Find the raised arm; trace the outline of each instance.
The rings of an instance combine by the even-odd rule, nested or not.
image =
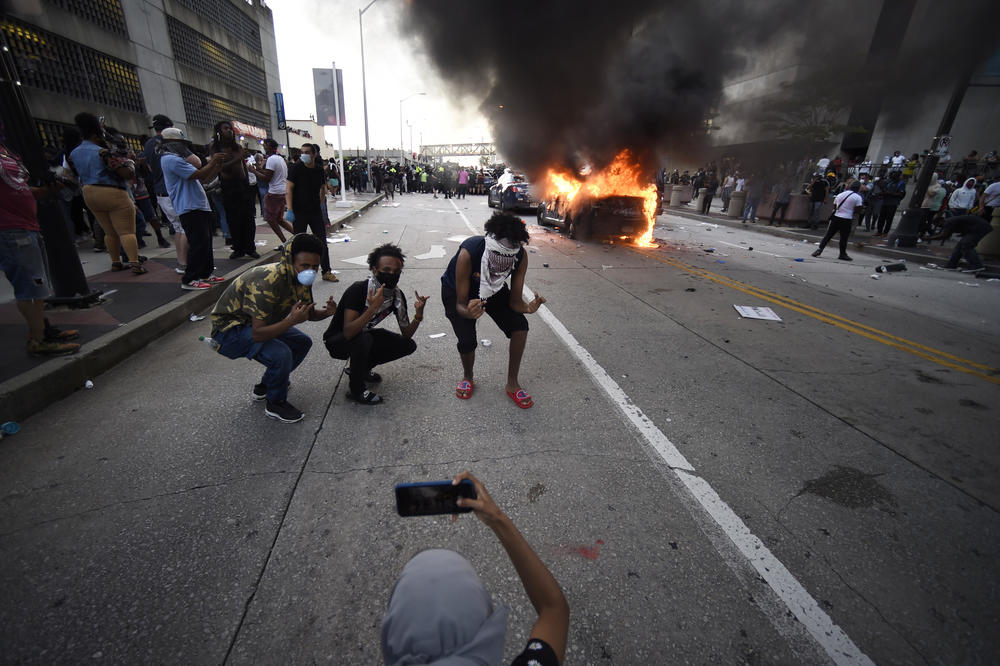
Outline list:
[[[506,551],[519,576],[525,591],[539,616],[529,637],[542,640],[552,648],[561,664],[564,659],[566,647],[570,613],[569,606],[558,583],[510,519],[493,501],[483,484],[470,473],[466,471],[454,478],[453,485],[467,479],[473,482],[478,499],[458,498],[459,506],[472,508],[478,518],[492,530]]]

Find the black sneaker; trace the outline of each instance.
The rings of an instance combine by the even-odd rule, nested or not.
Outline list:
[[[250,252],[246,255],[254,259],[258,259],[260,258],[260,254],[259,253],[255,251]]]
[[[251,395],[251,399],[255,401],[260,401],[266,399],[267,386],[263,383],[257,383],[252,389]]]
[[[267,401],[264,412],[267,416],[278,420],[284,423],[294,423],[300,421],[304,418],[304,413],[299,410],[286,401],[281,401],[277,402]]]
[[[838,256],[839,261],[840,260],[847,261],[853,261],[853,258],[845,254],[843,255]]]

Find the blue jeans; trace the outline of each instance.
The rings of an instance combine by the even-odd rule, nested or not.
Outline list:
[[[758,201],[755,199],[749,199],[746,204],[743,217],[743,222],[745,222],[749,219],[752,221],[754,221],[756,217],[756,213],[758,205]]]
[[[251,325],[233,327],[212,337],[219,345],[218,353],[232,359],[249,358],[267,366],[261,382],[267,387],[266,397],[269,402],[280,402],[286,400],[290,375],[306,357],[312,345],[312,340],[306,335],[293,327],[275,338],[262,342],[254,342]]]

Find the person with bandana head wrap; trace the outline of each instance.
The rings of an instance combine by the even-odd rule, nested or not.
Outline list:
[[[350,367],[344,371],[350,376],[348,398],[364,405],[381,404],[383,398],[366,388],[366,384],[382,382],[381,376],[371,370],[376,366],[391,362],[412,354],[417,349],[413,337],[423,318],[423,313],[428,297],[415,292],[416,299],[413,320],[409,316],[405,294],[398,284],[405,258],[400,248],[392,244],[384,244],[374,249],[367,257],[371,276],[349,286],[342,295],[340,307],[322,338],[332,358],[343,360],[350,359]],[[400,334],[375,327],[391,315],[395,315]]]
[[[474,387],[473,371],[477,345],[476,320],[487,313],[510,340],[506,393],[519,408],[526,409],[533,406],[533,400],[520,386],[518,375],[527,337],[528,325],[525,313],[535,313],[546,300],[536,293],[530,302],[525,302],[522,296],[528,261],[523,245],[530,240],[524,223],[519,217],[497,212],[485,224],[486,236],[474,236],[463,241],[442,277],[442,301],[458,340],[457,346],[463,367],[463,377],[456,389],[457,398],[469,399]],[[511,282],[509,289],[506,282],[509,277]]]
[[[381,626],[381,648],[386,665],[434,664],[440,666],[462,666],[497,665],[503,662],[508,607],[495,607],[489,593],[468,560],[452,550],[430,549],[416,554],[404,567],[393,588]],[[476,499],[458,498],[459,506],[471,508],[477,517],[492,530],[506,551],[538,616],[524,650],[511,662],[512,666],[559,666],[564,659],[569,625],[569,606],[558,583],[510,519],[495,503],[482,483],[468,472],[463,472],[452,481],[472,480],[476,490]]]
[[[304,359],[311,347],[311,339],[294,327],[305,321],[320,321],[333,315],[338,307],[332,296],[328,299],[324,310],[316,310],[311,289],[321,262],[324,242],[313,235],[304,233],[293,236],[290,242],[281,248],[281,258],[277,263],[258,266],[248,270],[231,282],[218,301],[211,315],[211,337],[218,345],[217,352],[231,359],[248,358],[265,365],[267,369],[261,380],[251,391],[251,399],[257,401],[266,400],[265,415],[285,423],[302,421],[304,413],[287,402],[290,374]]]

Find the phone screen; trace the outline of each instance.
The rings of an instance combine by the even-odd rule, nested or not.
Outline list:
[[[457,497],[476,498],[475,488],[471,481],[465,480],[454,486],[451,481],[424,482],[400,484],[395,487],[396,503],[398,515],[404,517],[462,513],[469,512],[473,509],[460,507],[456,503]]]

